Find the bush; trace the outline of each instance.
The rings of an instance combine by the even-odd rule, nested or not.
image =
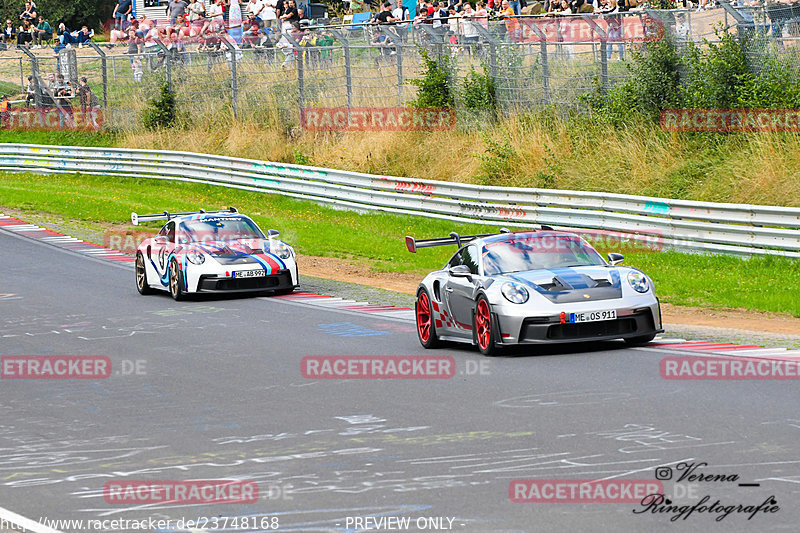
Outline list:
[[[494,78],[491,75],[486,65],[484,65],[482,74],[478,72],[472,67],[463,82],[463,96],[462,100],[465,107],[470,110],[475,110],[488,111],[494,118],[497,108],[496,87]]]
[[[177,110],[175,94],[170,89],[166,81],[161,81],[159,85],[159,95],[151,100],[143,115],[143,124],[149,130],[166,129],[175,126],[177,122]]]
[[[451,77],[452,67],[449,58],[445,56],[433,60],[425,49],[420,49],[420,54],[425,65],[425,73],[423,78],[408,81],[418,88],[417,98],[410,104],[415,107],[422,108],[430,107],[437,108],[454,108],[454,97],[451,85]]]

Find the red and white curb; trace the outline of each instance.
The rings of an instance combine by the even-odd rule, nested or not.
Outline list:
[[[133,262],[135,258],[112,249],[86,242],[68,235],[57,233],[6,215],[0,214],[0,228],[63,248],[115,262]]]
[[[763,347],[759,345],[741,345],[729,343],[718,343],[703,341],[688,341],[683,339],[657,338],[645,347],[688,352],[696,355],[723,356],[734,356],[738,358],[747,358],[771,360],[784,360],[793,361],[800,360],[800,350],[793,350],[783,347]]]
[[[325,295],[309,292],[297,291],[287,295],[271,297],[315,306],[325,308],[342,310],[365,313],[370,315],[402,319],[413,321],[415,320],[414,311],[409,308],[371,304],[364,302]]]

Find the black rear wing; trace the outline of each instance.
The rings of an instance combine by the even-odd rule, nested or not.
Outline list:
[[[410,253],[416,253],[417,249],[437,246],[456,245],[460,248],[463,244],[471,241],[475,239],[491,236],[496,234],[488,234],[468,235],[462,236],[455,232],[451,232],[448,237],[417,240],[410,236],[405,236],[406,245]],[[508,233],[509,229],[502,228],[499,233]]]
[[[141,222],[160,220],[168,220],[176,217],[197,214],[234,214],[239,212],[235,207],[230,207],[226,210],[211,211],[201,210],[190,212],[185,212],[173,213],[166,211],[158,214],[140,215],[134,212],[131,213],[131,220],[133,225],[137,225]]]
[[[417,249],[422,248],[438,246],[455,245],[460,248],[462,245],[476,239],[493,236],[499,234],[510,233],[510,230],[502,227],[498,233],[471,235],[462,236],[455,232],[450,232],[449,237],[426,239],[416,239],[410,236],[406,236],[405,240],[408,251],[412,253],[416,253]],[[553,230],[548,226],[542,225],[541,230]]]

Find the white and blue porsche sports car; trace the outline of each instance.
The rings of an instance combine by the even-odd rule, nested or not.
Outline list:
[[[132,212],[131,219],[135,226],[144,221],[168,220],[157,235],[142,242],[137,249],[135,267],[137,288],[140,294],[149,294],[158,289],[169,291],[176,301],[191,293],[268,292],[275,294],[289,293],[298,286],[298,270],[293,249],[279,239],[277,230],[269,230],[266,236],[252,220],[232,207],[225,211],[178,213],[165,212],[152,215],[138,215]]]
[[[419,240],[406,236],[406,243],[410,252],[429,246],[457,245],[459,249],[442,269],[428,274],[419,285],[415,311],[418,337],[424,348],[435,348],[442,340],[472,343],[485,355],[494,355],[504,346],[522,344],[555,343],[618,339],[634,344],[650,342],[662,329],[659,302],[654,293],[653,282],[642,272],[632,267],[618,266],[624,258],[621,254],[609,254],[607,261],[579,235],[547,229],[537,231],[511,232],[504,230],[500,234],[463,236],[453,233],[447,238]]]

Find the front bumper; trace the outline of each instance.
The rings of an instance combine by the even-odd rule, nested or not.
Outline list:
[[[500,326],[501,344],[522,344],[563,343],[634,338],[663,332],[661,324],[660,307],[657,302],[651,305],[625,309],[617,309],[617,318],[612,320],[572,323],[561,323],[560,314],[547,316],[529,317],[496,315]]]
[[[197,292],[210,293],[227,293],[264,291],[288,289],[296,286],[290,269],[284,269],[275,274],[253,278],[246,278],[234,279],[229,277],[214,275],[200,275],[197,287]]]

